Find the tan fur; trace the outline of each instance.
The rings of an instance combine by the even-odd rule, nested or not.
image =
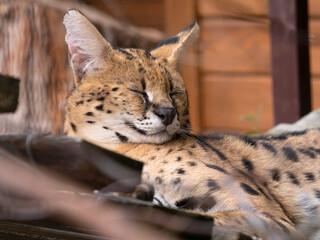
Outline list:
[[[64,20],[67,32],[66,40],[70,49],[71,61],[75,74],[76,88],[72,91],[67,100],[65,130],[69,136],[82,137],[99,145],[144,162],[142,183],[154,187],[154,202],[162,205],[201,212],[214,217],[214,228],[224,228],[241,231],[271,239],[286,235],[297,238],[306,238],[310,232],[305,231],[312,218],[319,220],[320,186],[320,130],[312,130],[289,134],[278,137],[265,137],[253,138],[235,135],[216,135],[204,138],[190,134],[187,96],[182,77],[177,67],[183,51],[198,35],[199,29],[196,23],[187,28],[176,36],[150,52],[138,49],[112,49],[93,28],[89,21],[77,12],[71,10]],[[156,110],[160,108],[173,108],[177,112],[174,118],[166,127]],[[90,45],[98,42],[98,47]]]

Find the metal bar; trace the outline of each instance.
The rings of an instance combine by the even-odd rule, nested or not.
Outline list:
[[[282,122],[289,123],[294,122],[306,114],[311,111],[310,69],[309,58],[308,25],[308,0],[269,0],[269,14],[271,22],[271,38],[273,90],[274,102],[274,123],[277,124]]]

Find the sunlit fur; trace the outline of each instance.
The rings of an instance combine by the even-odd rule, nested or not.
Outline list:
[[[149,52],[141,49],[113,49],[86,18],[78,12],[70,11],[65,17],[64,22],[67,33],[66,38],[69,48],[71,66],[73,67],[76,87],[68,97],[66,110],[65,131],[71,136],[81,136],[95,141],[106,142],[163,143],[173,138],[176,134],[189,128],[188,100],[183,80],[178,68],[180,56],[184,50],[198,35],[198,26],[193,23],[193,27],[182,32],[177,36],[178,40],[173,43],[163,45]],[[162,123],[158,116],[154,114],[154,109],[159,107],[174,108],[177,113],[172,123],[166,126]]]
[[[175,36],[167,40],[150,52],[137,49],[114,49],[102,37],[86,18],[76,11],[70,11],[65,17],[64,22],[67,32],[66,41],[69,47],[71,65],[74,72],[75,88],[67,99],[65,129],[69,136],[82,137],[102,147],[107,148],[143,162],[142,185],[138,186],[139,191],[155,190],[139,196],[153,196],[153,202],[164,206],[198,212],[213,217],[213,235],[219,230],[238,231],[266,239],[306,239],[313,235],[314,239],[319,239],[320,205],[320,129],[289,133],[279,136],[264,136],[253,138],[246,136],[229,134],[215,135],[208,137],[199,136],[188,133],[189,122],[187,96],[182,77],[178,69],[182,54],[190,43],[198,37],[199,27],[194,23]],[[154,112],[159,106],[174,108],[177,113],[170,124],[165,125]],[[137,191],[131,196],[138,197]]]

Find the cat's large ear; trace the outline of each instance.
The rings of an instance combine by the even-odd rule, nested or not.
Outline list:
[[[175,36],[170,38],[159,44],[152,50],[151,49],[151,54],[156,57],[162,57],[167,58],[168,61],[174,63],[174,64],[178,64],[180,59],[190,44],[191,44],[198,39],[200,29],[196,21],[193,22],[193,23],[184,29],[178,34]]]
[[[64,23],[66,30],[66,36],[65,40],[68,45],[70,57],[70,61],[72,68],[74,72],[74,76],[76,85],[80,82],[83,77],[91,70],[103,67],[106,58],[112,51],[112,47],[103,37],[94,26],[90,23],[88,19],[79,12],[75,10],[70,10],[64,17],[63,23]]]

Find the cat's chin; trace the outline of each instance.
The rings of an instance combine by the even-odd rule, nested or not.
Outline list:
[[[177,132],[172,133],[172,132],[170,133],[166,130],[164,130],[156,133],[143,136],[143,138],[140,138],[135,141],[133,138],[133,142],[138,143],[158,144],[162,144],[171,140],[175,138],[177,134]]]

